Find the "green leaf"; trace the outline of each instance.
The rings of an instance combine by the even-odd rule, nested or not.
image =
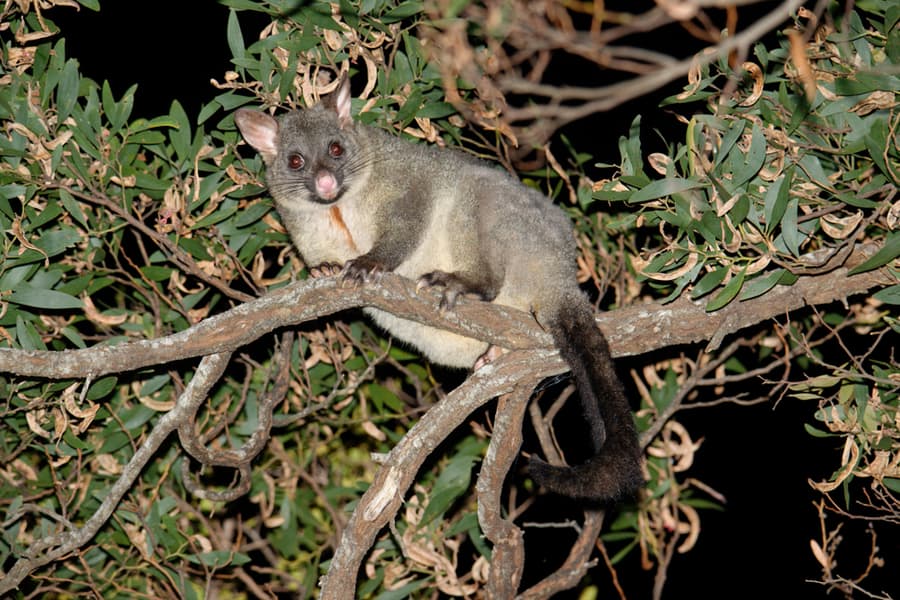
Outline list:
[[[419,109],[424,101],[424,95],[418,90],[414,90],[409,96],[404,104],[397,113],[397,120],[401,122],[404,127],[417,115]]]
[[[887,238],[882,248],[877,251],[874,255],[860,264],[850,270],[848,274],[853,275],[864,272],[883,266],[898,256],[900,256],[900,232],[893,232]]]
[[[114,390],[117,384],[117,378],[114,376],[107,376],[95,382],[91,385],[87,394],[87,398],[91,400],[98,400],[105,397]]]
[[[619,142],[619,148],[622,159],[622,174],[625,176],[637,176],[646,177],[642,170],[643,162],[640,138],[640,130],[641,118],[638,114],[633,120],[629,131],[628,138],[620,137]]]
[[[16,315],[16,338],[22,349],[29,350],[47,350],[46,346],[34,326],[30,321],[26,321],[21,315]]]
[[[207,121],[210,117],[218,111],[220,107],[216,102],[211,102],[202,106],[198,116],[197,123],[202,124]]]
[[[247,563],[251,560],[247,554],[228,550],[214,550],[208,552],[186,555],[187,560],[195,564],[201,564],[207,567],[216,569],[228,566],[240,566]]]
[[[220,0],[222,5],[239,10],[246,10],[266,12],[256,0]]]
[[[408,2],[403,2],[382,16],[382,21],[387,24],[393,23],[398,21],[403,20],[415,15],[422,13],[424,9],[424,3],[420,1],[406,1]]]
[[[177,99],[172,101],[169,116],[175,127],[169,132],[169,136],[178,158],[182,162],[188,162],[191,158],[191,129],[187,115]]]
[[[739,300],[746,300],[763,295],[779,283],[782,279],[789,272],[782,268],[778,268],[762,276],[753,279],[743,287]]]
[[[733,300],[741,289],[745,276],[746,271],[742,270],[738,275],[733,277],[713,299],[706,305],[706,312],[713,312],[725,306]]]
[[[447,102],[428,102],[418,110],[417,115],[422,118],[439,119],[453,115],[457,112],[453,105]]]
[[[60,200],[67,213],[70,215],[83,227],[87,228],[88,225],[87,218],[80,205],[70,193],[66,190],[61,188],[59,191]]]
[[[114,431],[112,432],[105,432],[102,438],[103,442],[97,452],[101,454],[109,453],[113,453],[122,448],[129,445],[132,440],[124,433],[120,431]]]
[[[813,426],[809,424],[804,424],[804,428],[808,434],[812,436],[818,438],[825,438],[834,437],[834,434],[824,431]]]
[[[631,203],[643,202],[677,194],[692,189],[703,187],[707,184],[698,180],[687,179],[676,177],[672,177],[654,181],[632,194],[628,201]]]
[[[441,472],[436,481],[427,505],[423,513],[420,523],[424,525],[441,516],[460,497],[468,490],[471,479],[472,467],[476,459],[474,455],[461,453],[454,456]]]
[[[330,8],[324,8],[313,4],[312,6],[302,9],[303,16],[305,17],[309,24],[326,30],[341,31],[341,27],[331,16]],[[308,28],[310,33],[318,36],[320,32],[316,32],[312,26]],[[307,30],[307,27],[302,28]]]
[[[781,221],[781,236],[788,250],[796,257],[800,257],[800,247],[806,235],[798,228],[798,200],[792,197],[787,204],[784,215]]]
[[[742,135],[744,130],[744,121],[738,120],[731,125],[723,137],[719,147],[715,162],[715,166],[721,165],[723,161],[731,152]]]
[[[766,226],[766,231],[771,232],[774,228],[776,224],[780,222],[786,209],[790,194],[793,177],[793,170],[788,168],[785,173],[773,182],[769,187],[766,193],[764,203],[764,215]]]
[[[161,374],[157,375],[144,382],[140,389],[139,395],[143,397],[148,396],[157,391],[170,382],[170,375],[166,372]]]
[[[374,600],[406,600],[416,595],[412,594],[424,586],[426,582],[420,579],[407,584],[399,588],[381,592]]]
[[[118,414],[119,419],[126,430],[132,431],[142,426],[152,418],[157,415],[156,411],[148,407],[141,404],[137,404]]]
[[[377,409],[379,414],[384,414],[385,407],[397,414],[401,413],[404,407],[402,401],[397,397],[396,393],[385,387],[376,383],[373,383],[366,388],[372,399],[373,404]]]
[[[887,304],[900,305],[900,284],[896,284],[883,289],[873,294],[873,298]]]
[[[59,123],[64,122],[71,114],[73,108],[78,98],[80,78],[77,63],[74,59],[70,59],[66,63],[63,69],[57,89],[57,118]]]
[[[232,8],[229,12],[226,33],[227,42],[233,58],[238,59],[244,59],[246,55],[246,50],[242,33],[236,11]]]
[[[839,78],[834,81],[834,89],[837,94],[843,96],[854,96],[866,94],[876,91],[886,91],[895,93],[900,87],[900,78],[893,75],[880,73],[874,70],[865,71],[855,70],[852,78]]]
[[[55,290],[43,289],[25,284],[18,287],[9,295],[4,298],[13,303],[34,308],[50,310],[59,310],[78,309],[83,308],[83,304],[81,300],[70,295]]]
[[[66,228],[51,230],[42,235],[34,244],[50,257],[53,257],[72,247],[81,241],[81,236],[74,228]]]
[[[762,131],[755,122],[752,129],[751,145],[746,155],[736,162],[732,184],[735,188],[744,184],[756,175],[764,163],[766,150],[766,142],[765,137]]]
[[[889,138],[887,119],[876,119],[872,124],[864,138],[865,145],[873,161],[885,175],[891,176],[891,172],[885,160],[889,147],[888,136]]]
[[[720,285],[730,270],[728,266],[719,266],[719,267],[707,273],[701,279],[694,287],[691,293],[691,298],[696,299],[708,293]]]
[[[101,96],[103,110],[106,115],[108,120],[112,122],[116,113],[118,112],[114,97],[113,96],[111,88],[108,81],[103,81]],[[115,133],[115,129],[111,132]]]

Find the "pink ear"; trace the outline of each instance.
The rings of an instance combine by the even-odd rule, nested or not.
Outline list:
[[[350,111],[351,107],[351,94],[349,78],[345,75],[336,93],[335,108],[339,119],[340,127],[343,129],[351,123],[352,119]]]
[[[235,122],[244,138],[263,158],[267,164],[272,162],[277,154],[278,124],[274,118],[264,112],[243,108],[237,110],[234,116]]]

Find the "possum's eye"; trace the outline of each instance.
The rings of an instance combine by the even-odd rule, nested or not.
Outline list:
[[[340,143],[336,142],[332,142],[329,147],[328,151],[330,156],[334,158],[340,158],[344,153],[344,149]]]
[[[294,153],[289,155],[287,159],[288,167],[293,170],[299,170],[304,166],[305,162],[304,158],[300,154]]]

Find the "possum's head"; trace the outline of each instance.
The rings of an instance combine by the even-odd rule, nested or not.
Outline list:
[[[327,204],[337,202],[365,161],[358,135],[350,114],[350,83],[345,79],[336,92],[309,109],[293,111],[276,119],[263,112],[243,108],[235,111],[235,122],[247,142],[260,153],[267,167],[266,179],[271,193],[279,203],[308,202]]]

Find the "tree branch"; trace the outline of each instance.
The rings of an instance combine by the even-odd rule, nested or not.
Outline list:
[[[353,288],[341,286],[337,277],[301,281],[207,319],[183,331],[162,338],[67,351],[35,351],[0,348],[0,372],[53,379],[97,377],[240,348],[277,329],[357,307],[373,306],[403,317],[485,341],[507,349],[552,348],[552,341],[529,314],[508,307],[462,298],[453,312],[442,313],[438,307],[439,295],[434,289],[416,293],[414,282],[388,272],[380,284]],[[709,341],[709,350],[714,350],[728,334],[806,306],[825,304],[897,282],[884,268],[850,276],[847,269],[871,256],[877,248],[860,246],[843,267],[823,275],[801,278],[791,286],[777,286],[763,296],[740,302],[734,302],[715,312],[706,312],[705,301],[692,301],[686,295],[670,303],[636,305],[599,314],[596,320],[608,339],[614,356],[636,355],[665,347]]]
[[[510,351],[474,373],[442,401],[434,405],[410,430],[388,455],[371,486],[363,496],[348,523],[341,541],[332,559],[328,573],[321,580],[321,597],[331,600],[353,599],[356,593],[356,579],[361,563],[381,529],[392,520],[401,506],[406,491],[413,481],[420,466],[440,442],[453,431],[476,409],[497,396],[511,392],[521,381],[523,372],[534,378],[545,378],[561,372],[561,363],[553,360],[554,352],[544,349]]]
[[[480,470],[476,487],[478,499],[478,519],[482,530],[493,546],[490,574],[486,591],[489,597],[500,598],[511,598],[515,596],[520,584],[525,562],[524,534],[513,522],[512,518],[506,519],[502,516],[501,501],[504,479],[518,456],[522,440],[522,427],[525,411],[534,388],[540,381],[531,379],[530,382],[522,381],[513,392],[499,398],[490,444]]]
[[[224,371],[230,359],[230,353],[220,353],[207,356],[201,361],[192,379],[177,401],[174,408],[164,415],[134,454],[119,478],[111,487],[97,511],[80,528],[67,530],[55,535],[39,540],[30,547],[23,557],[19,558],[0,583],[0,595],[14,590],[31,572],[80,548],[92,538],[106,522],[152,456],[160,447],[165,439],[185,421],[193,421],[194,415],[212,387]]]
[[[730,54],[747,55],[755,42],[786,21],[804,4],[803,0],[783,0],[744,29],[720,33],[703,11],[709,7],[729,9],[758,2],[741,0],[660,2],[644,12],[612,12],[602,4],[585,27],[583,18],[578,26],[570,13],[580,10],[548,0],[527,2],[490,2],[469,4],[456,18],[446,19],[451,2],[435,2],[430,12],[432,22],[422,28],[421,36],[441,52],[435,58],[442,75],[448,101],[469,120],[507,135],[514,142],[513,158],[520,158],[546,143],[555,131],[567,124],[595,113],[601,113],[667,85],[697,68],[716,61]],[[578,57],[588,69],[595,65],[598,79],[608,78],[610,70],[626,74],[625,78],[614,83],[592,87],[551,85],[543,82],[549,57],[567,54]],[[706,46],[688,56],[675,57],[620,43],[627,37],[659,30],[678,23]],[[508,13],[502,28],[480,32],[471,41],[467,23],[492,23],[498,13]],[[461,93],[457,86],[459,79],[474,84],[474,97]],[[697,27],[698,20],[707,35]],[[479,50],[482,44],[490,51]]]
[[[388,273],[380,285],[345,289],[335,277],[297,283],[210,318],[182,332],[158,339],[69,351],[0,350],[0,372],[54,379],[97,376],[205,355],[193,379],[172,410],[163,416],[142,444],[98,511],[83,527],[35,543],[0,583],[0,592],[14,588],[30,572],[79,548],[95,535],[168,434],[186,421],[192,421],[196,410],[227,364],[230,352],[274,330],[357,306],[374,306],[404,317],[474,337],[511,350],[475,373],[445,399],[433,406],[393,449],[352,516],[321,585],[324,598],[354,598],[358,568],[380,530],[394,517],[422,462],[472,411],[498,396],[567,370],[547,335],[528,314],[507,307],[462,299],[453,312],[442,314],[438,307],[438,293],[433,289],[417,295],[414,282]],[[703,303],[681,299],[664,306],[653,304],[629,307],[600,315],[598,319],[616,355],[635,354],[665,347],[708,340],[714,349],[727,334],[806,306],[827,303],[896,282],[885,268],[851,276],[843,267],[827,274],[800,278],[794,285],[777,287],[760,298],[732,303],[715,313],[706,313]],[[562,589],[582,567],[603,516],[588,514],[585,530],[562,570],[532,590]],[[500,520],[492,538],[516,553],[519,544]],[[494,465],[488,460],[485,468],[501,480],[509,459],[506,452]],[[498,415],[520,426],[523,393],[515,393],[515,417]],[[507,450],[519,444],[515,432],[504,432],[499,438]],[[847,264],[856,264],[875,250],[860,248]],[[285,380],[280,376],[275,388],[284,388]],[[494,520],[487,514],[482,517],[489,526]]]

